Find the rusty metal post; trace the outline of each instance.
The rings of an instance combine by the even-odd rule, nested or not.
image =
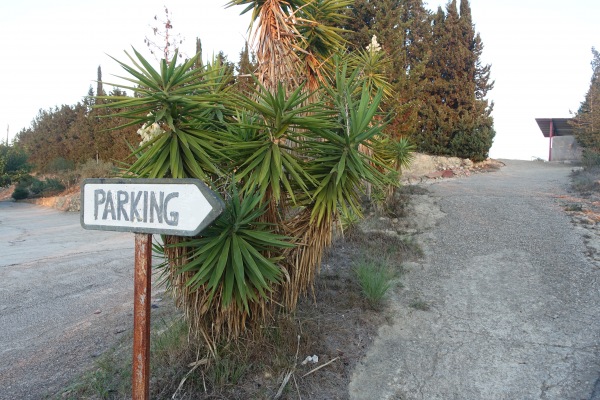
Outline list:
[[[151,299],[151,276],[152,234],[135,233],[134,301],[134,326],[133,349],[132,400],[145,400],[149,399],[150,354],[150,333]]]

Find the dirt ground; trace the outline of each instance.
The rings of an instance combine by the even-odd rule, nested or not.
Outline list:
[[[600,268],[600,228],[597,223],[600,222],[600,168],[597,167],[584,170],[580,168],[574,168],[572,174],[572,184],[568,194],[558,196],[566,213],[570,215],[576,229],[582,233],[587,250],[587,255],[598,268]]]

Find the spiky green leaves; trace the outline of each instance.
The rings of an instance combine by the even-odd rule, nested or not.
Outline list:
[[[318,183],[313,193],[313,212],[310,219],[319,223],[324,220],[331,221],[339,210],[346,216],[351,210],[361,216],[359,200],[360,191],[366,182],[383,188],[388,182],[385,172],[389,167],[369,156],[372,146],[382,132],[382,124],[374,121],[382,95],[381,90],[372,99],[367,86],[363,85],[357,69],[348,74],[347,64],[342,64],[337,69],[335,84],[327,89],[327,93],[335,108],[338,122],[334,128],[320,131],[321,139],[307,143],[308,152],[313,160],[308,167],[309,172]],[[363,90],[357,90],[361,85]]]
[[[375,143],[373,157],[383,163],[388,165],[396,171],[400,172],[402,168],[408,167],[414,158],[414,152],[417,147],[406,138],[402,137],[396,138],[384,137],[378,139]]]
[[[295,203],[298,192],[308,196],[308,185],[314,182],[306,170],[304,157],[301,147],[290,147],[304,141],[306,136],[332,125],[329,114],[316,103],[307,103],[308,95],[302,94],[301,87],[286,95],[284,88],[280,85],[274,94],[264,90],[257,93],[257,99],[241,98],[238,102],[252,118],[246,118],[240,121],[245,132],[252,132],[252,135],[244,135],[245,143],[239,144],[245,151],[241,156],[243,161],[236,175],[237,180],[243,183],[243,191],[258,191],[263,197],[268,189],[273,197],[279,201],[283,189],[288,199]]]
[[[135,97],[105,97],[109,101],[101,106],[115,108],[121,111],[114,115],[132,120],[127,125],[158,124],[164,133],[143,144],[134,154],[138,157],[128,171],[139,177],[160,178],[166,177],[181,178],[198,178],[208,181],[207,174],[221,174],[218,163],[224,156],[220,149],[223,143],[227,141],[227,135],[223,128],[219,129],[219,123],[223,118],[222,93],[225,89],[226,77],[222,77],[224,70],[209,66],[202,70],[194,69],[195,57],[177,66],[177,52],[169,63],[162,59],[159,70],[154,69],[147,60],[134,49],[135,58],[127,54],[133,66],[117,61],[130,76],[121,78],[132,83],[132,86],[114,85],[135,92]]]
[[[241,197],[235,188],[227,201],[226,209],[213,224],[202,233],[202,237],[181,244],[181,246],[195,248],[188,263],[180,268],[180,272],[193,272],[193,276],[186,282],[194,291],[203,286],[209,294],[209,304],[218,293],[221,297],[221,307],[226,308],[233,300],[248,311],[249,302],[256,301],[259,297],[264,299],[282,277],[282,271],[277,264],[282,248],[293,247],[288,238],[273,232],[273,226],[259,220],[265,211],[265,205],[261,203],[262,197],[257,194],[248,193]],[[268,256],[264,254],[272,254],[275,256]]]

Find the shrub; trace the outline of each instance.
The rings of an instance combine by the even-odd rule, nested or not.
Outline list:
[[[484,161],[488,156],[495,134],[494,128],[483,125],[471,130],[460,130],[455,133],[450,143],[450,155],[471,160],[477,162]]]
[[[5,187],[9,186],[12,182],[10,175],[6,174],[4,174],[0,176],[0,187]]]
[[[118,174],[118,170],[113,163],[106,161],[90,159],[83,164],[78,168],[80,175],[82,179],[93,178],[108,178],[116,176]]]
[[[583,151],[582,158],[582,163],[585,168],[591,168],[600,166],[600,153],[592,150],[586,149]]]
[[[65,171],[73,170],[75,167],[74,162],[70,160],[67,160],[61,157],[57,157],[50,161],[45,170],[50,173],[59,173]]]
[[[44,186],[45,188],[44,182],[34,178],[34,179],[28,187],[30,193],[31,193],[32,197],[36,197],[41,194],[44,190]]]
[[[14,200],[20,200],[25,199],[29,197],[29,192],[26,188],[20,187],[16,187],[11,196]]]
[[[59,180],[61,184],[65,186],[67,188],[69,188],[74,185],[78,184],[78,183],[80,179],[80,175],[78,171],[67,171],[65,172],[60,174],[57,179]]]
[[[40,197],[52,195],[64,190],[64,185],[59,180],[50,178],[46,179],[42,181],[30,175],[25,175],[20,181],[15,191],[20,198],[21,199],[29,197]],[[15,198],[13,192],[13,198]]]
[[[63,191],[66,187],[57,179],[47,178],[43,183],[43,188],[42,192],[44,195],[48,195]]]
[[[598,181],[598,177],[600,176],[600,167],[587,167],[586,169],[573,172],[571,176],[571,187],[576,191],[584,194],[598,191],[600,188]]]

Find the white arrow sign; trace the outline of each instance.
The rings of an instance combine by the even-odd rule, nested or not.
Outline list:
[[[212,222],[223,210],[223,203],[204,183],[196,179],[86,179],[82,185],[81,192],[81,224],[84,229],[123,231],[129,232],[169,234],[181,236],[195,236]]]

